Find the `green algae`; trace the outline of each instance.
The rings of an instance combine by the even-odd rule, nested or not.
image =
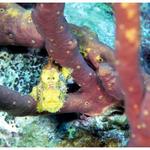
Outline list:
[[[90,133],[84,130],[78,130],[76,133],[74,138],[70,138],[70,133],[68,138],[67,134],[63,139],[57,146],[60,147],[101,147],[103,145],[98,137],[95,136],[90,134]]]

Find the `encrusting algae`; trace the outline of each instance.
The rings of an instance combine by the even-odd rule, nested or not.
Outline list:
[[[47,111],[51,113],[54,113],[60,110],[63,106],[64,101],[67,95],[67,80],[71,78],[71,69],[63,67],[59,72],[58,68],[55,66],[51,66],[51,65],[49,62],[44,68],[42,71],[39,84],[37,86],[33,87],[32,92],[29,94],[37,101],[38,101],[37,107],[37,111],[40,112]]]
[[[17,17],[19,15],[19,11],[17,9],[13,8],[9,8],[7,11],[7,14],[11,16],[12,17]]]

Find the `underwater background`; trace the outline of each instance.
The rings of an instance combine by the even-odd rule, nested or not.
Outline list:
[[[93,146],[91,147],[105,146],[109,147],[110,146],[127,146],[129,135],[129,127],[127,119],[125,115],[116,110],[111,109],[102,116],[92,117],[87,118],[84,120],[79,118],[77,114],[57,115],[51,116],[47,115],[30,117],[14,117],[9,115],[5,112],[0,112],[0,146],[3,147],[5,146],[10,147],[43,147],[80,147]],[[6,86],[23,94],[29,94],[34,86],[38,83],[41,71],[43,66],[47,63],[48,59],[47,54],[43,54],[40,49],[16,47],[6,47],[0,46],[0,85]],[[67,3],[65,6],[65,16],[68,22],[80,26],[87,26],[98,35],[100,41],[114,49],[115,47],[115,19],[113,10],[111,5],[100,3]],[[144,70],[148,73],[150,73],[150,3],[141,4],[141,65]]]

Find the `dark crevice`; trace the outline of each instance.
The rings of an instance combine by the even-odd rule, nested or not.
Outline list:
[[[0,46],[0,51],[6,51],[12,54],[20,54],[18,53],[23,54],[25,54],[36,55],[44,57],[48,56],[48,54],[46,50],[47,49],[41,48],[43,49],[35,48],[29,48],[22,46],[14,46],[10,45],[12,46]]]
[[[33,3],[17,3],[17,4],[26,9],[31,9],[37,4]]]
[[[80,114],[76,113],[66,113],[62,114],[59,114],[55,115],[56,119],[58,120],[60,124],[64,122],[67,122],[75,120],[80,119]]]
[[[28,52],[27,47],[19,46],[0,46],[0,50],[9,50],[9,52],[13,54],[22,53],[27,53]]]
[[[73,93],[79,91],[80,87],[77,83],[72,83],[74,84],[68,84],[67,86],[68,88],[67,93]]]
[[[142,54],[140,54],[142,59],[141,60],[141,65],[143,66],[146,73],[150,74],[150,48],[143,46],[142,46],[141,50],[142,49],[140,53]]]

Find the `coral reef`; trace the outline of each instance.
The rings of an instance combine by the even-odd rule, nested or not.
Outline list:
[[[116,49],[115,54],[111,48],[99,42],[98,37],[85,27],[81,28],[68,24],[64,15],[64,3],[41,4],[37,4],[32,13],[32,19],[31,16],[31,12],[15,4],[0,4],[2,21],[0,25],[0,29],[2,29],[0,42],[4,45],[20,45],[30,47],[36,47],[40,48],[45,47],[52,62],[45,67],[43,69],[40,77],[38,77],[40,81],[34,85],[31,93],[22,94],[17,91],[7,88],[1,85],[0,90],[1,94],[0,99],[0,110],[5,111],[15,116],[38,115],[53,113],[77,113],[81,119],[77,118],[80,125],[76,128],[67,128],[68,138],[71,138],[69,145],[78,146],[76,145],[87,146],[86,144],[81,145],[81,140],[76,140],[76,137],[84,137],[85,142],[89,141],[89,145],[93,146],[92,143],[93,138],[100,147],[103,142],[108,146],[119,146],[128,144],[124,143],[119,144],[123,138],[127,139],[129,135],[127,123],[126,119],[120,120],[116,117],[117,122],[113,122],[108,114],[105,117],[116,125],[115,127],[104,124],[106,130],[111,130],[110,135],[115,138],[109,138],[109,132],[104,136],[99,132],[99,128],[93,127],[99,123],[92,120],[99,120],[99,115],[106,114],[104,113],[109,107],[109,111],[114,107],[123,107],[122,100],[124,103],[125,111],[128,118],[131,131],[131,136],[129,142],[129,146],[149,146],[149,132],[146,131],[149,124],[149,76],[143,72],[140,67],[139,51],[140,45],[140,13],[139,4],[118,3],[113,5],[116,22]],[[77,90],[73,92],[68,92],[68,86],[67,79],[68,75],[73,78],[73,84],[78,86]],[[125,127],[123,131],[119,127],[120,134],[116,135],[115,133],[117,127],[122,125],[122,120]],[[46,141],[45,145],[49,144],[47,134],[42,138]],[[67,144],[66,139],[66,135],[60,145]],[[10,131],[16,131],[17,129],[10,128]],[[98,136],[95,137],[95,130],[97,130]],[[29,38],[26,36],[31,32],[36,34],[30,34]],[[5,25],[7,25],[12,28],[5,28]],[[54,67],[52,67],[53,63],[58,64]],[[146,70],[148,73],[148,67],[146,66]],[[91,137],[88,131],[91,131]],[[103,137],[105,137],[105,142],[103,141]],[[21,16],[22,20],[18,20]],[[8,57],[6,53],[4,57]],[[123,114],[122,118],[126,118]],[[12,132],[12,136],[14,136],[14,132]],[[101,136],[101,140],[97,139]],[[9,145],[7,141],[5,145]],[[5,67],[0,69],[5,70]],[[30,136],[35,137],[32,134]],[[145,63],[145,61],[140,62]]]
[[[69,144],[70,139],[67,140],[67,135],[66,140],[64,142],[62,136],[66,137],[66,132],[62,128],[66,127],[67,133],[69,130],[69,138],[70,136],[72,142],[75,146],[79,147],[80,146],[99,146],[101,145],[95,144],[97,145],[92,145],[92,141],[96,138],[99,144],[101,140],[102,142],[101,146],[109,146],[107,140],[111,139],[112,142],[114,138],[115,139],[119,140],[119,146],[123,146],[127,143],[123,144],[123,142],[127,141],[127,136],[124,135],[124,129],[126,130],[127,128],[120,130],[120,126],[127,124],[123,122],[119,124],[120,123],[115,123],[114,121],[118,122],[121,118],[122,117],[115,118],[115,115],[112,114],[112,116],[109,114],[109,118],[110,117],[115,120],[112,122],[110,122],[105,119],[108,114],[105,114],[106,116],[102,116],[89,119],[86,122],[85,120],[71,121],[66,124],[67,123],[60,124],[60,120],[59,118],[57,122],[53,117],[42,116],[38,117],[14,117],[9,117],[9,120],[10,124],[8,125],[6,127],[6,122],[5,124],[3,120],[3,126],[4,124],[6,128],[8,126],[11,130],[6,129],[7,133],[6,135],[5,133],[5,140],[1,146],[30,146],[28,147],[35,146],[42,146],[46,147],[59,146],[69,146],[66,141],[68,141]],[[78,137],[82,137],[81,141],[75,137],[73,136],[73,132],[77,129],[76,133],[78,134],[78,128],[80,128],[81,126],[84,130],[82,131],[82,129],[78,136]],[[94,137],[91,135],[90,137],[91,131],[95,132],[99,131],[99,135],[97,135]],[[112,128],[107,128],[107,126],[114,125],[114,131],[109,130]],[[84,131],[85,129],[86,134],[88,130],[88,137],[86,139],[85,136]],[[91,144],[86,143],[86,141],[91,141]],[[1,135],[1,140],[4,139],[4,134],[2,137]],[[57,129],[58,124],[62,126]],[[70,147],[74,145],[70,143]],[[105,120],[105,123],[103,123],[103,120]],[[71,130],[70,127],[74,127]],[[25,76],[23,79],[26,80]],[[113,113],[112,112],[111,110],[109,113]],[[8,115],[5,117],[8,118]],[[13,128],[10,127],[13,126]],[[81,135],[84,134],[84,136]],[[22,89],[24,88],[23,86]],[[4,131],[4,126],[3,129]]]
[[[84,115],[84,119],[79,119],[72,121],[68,123],[64,122],[59,128],[58,132],[63,134],[57,136],[60,136],[62,140],[59,142],[59,146],[65,146],[72,147],[76,145],[78,147],[86,146],[87,147],[99,147],[97,146],[105,147],[103,146],[107,147],[120,146],[118,147],[126,146],[128,142],[129,134],[129,128],[127,118],[126,116],[118,113],[114,114],[114,113],[119,110],[113,109],[112,109],[102,114],[104,115],[93,117],[85,117]],[[94,139],[96,143],[93,141]]]
[[[62,137],[66,135],[66,131],[70,129],[69,125],[70,126],[76,124],[75,129],[76,131],[81,125],[81,120],[75,122],[73,121],[68,122],[60,124],[60,118],[57,122],[53,117],[42,116],[36,117],[13,117],[3,112],[1,115],[1,122],[3,117],[4,117],[3,125],[8,128],[1,126],[1,146],[29,146],[29,147],[34,146],[42,146],[47,147],[58,146],[68,146],[64,144],[61,145]],[[22,48],[19,49],[19,53],[14,53],[15,50],[11,47],[8,49],[1,49],[1,69],[5,68],[4,72],[1,72],[1,85],[4,85],[23,94],[27,94],[31,92],[32,88],[38,84],[40,80],[40,76],[43,66],[47,65],[48,60],[47,56],[42,56],[37,55],[38,49],[33,49],[25,50],[27,53],[29,50],[29,54],[19,54],[22,52]],[[109,136],[112,140],[118,138],[117,135],[123,135],[124,131],[117,128],[113,131],[109,130],[105,131],[103,124],[102,118],[107,118],[104,116],[100,116],[101,120],[97,115],[97,121],[95,121],[95,127],[97,126],[101,132],[100,139],[97,134],[94,138],[98,139],[103,141],[101,145],[104,146],[108,146],[106,142]],[[88,128],[88,123],[92,127],[92,123],[90,124],[90,119],[86,123],[87,125],[82,132],[80,128],[82,134],[84,131],[87,128],[89,143],[91,138],[90,139],[91,128]],[[124,147],[127,143],[127,138],[122,138],[125,136],[120,136],[119,145]],[[90,145],[83,139],[82,143],[81,141],[76,142],[76,146],[90,146],[97,146],[95,145]],[[65,69],[61,71],[65,77],[69,74]],[[87,45],[85,43],[82,49],[86,49]],[[97,132],[97,128],[93,128],[93,132]],[[7,133],[4,134],[2,131],[5,129]],[[113,115],[112,118],[117,121],[115,118],[115,115]],[[60,128],[56,129],[59,123]],[[65,127],[67,130],[60,130]],[[9,120],[8,125],[5,120]],[[81,133],[79,137],[83,138]],[[74,138],[72,134],[72,143]],[[8,75],[13,73],[13,75],[11,76]],[[125,141],[125,144],[121,143]],[[74,146],[71,143],[70,146]],[[70,131],[70,136],[72,131]],[[16,46],[15,49],[18,49]],[[113,124],[113,122],[111,123],[108,124]],[[67,138],[66,143],[67,145]],[[4,56],[7,55],[7,57]]]

